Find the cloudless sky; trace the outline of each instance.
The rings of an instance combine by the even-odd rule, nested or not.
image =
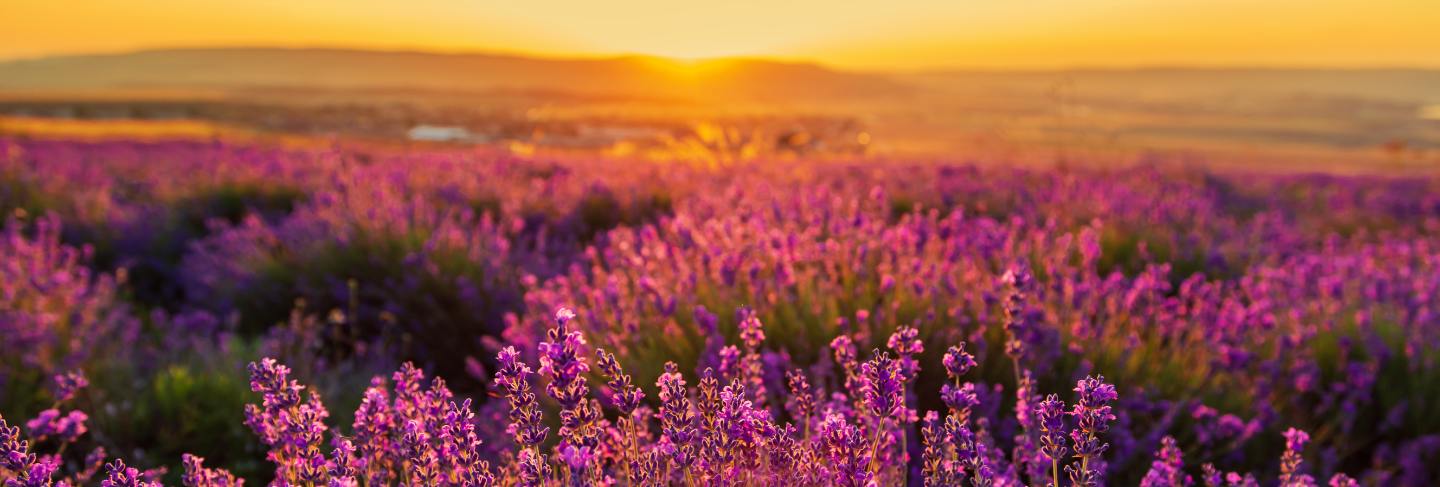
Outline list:
[[[1039,68],[1094,66],[1198,65],[1215,66],[1440,66],[1440,0],[704,0],[0,0],[0,59],[68,53],[109,52],[159,47],[304,46],[507,52],[560,56],[589,56],[637,53],[683,58],[750,56],[806,59],[851,68],[934,68],[938,67]]]

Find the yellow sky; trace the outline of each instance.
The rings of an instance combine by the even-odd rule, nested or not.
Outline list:
[[[1165,65],[1412,66],[1440,67],[1440,0],[759,0],[61,0],[0,0],[0,59],[57,54],[193,46],[313,46],[470,51],[502,51],[561,56],[588,56],[636,53],[685,58],[753,56],[807,59],[850,68],[923,68],[946,67],[1021,68]]]

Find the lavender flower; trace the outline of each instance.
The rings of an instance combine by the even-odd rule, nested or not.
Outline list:
[[[742,353],[738,346],[728,345],[720,349],[718,356],[719,362],[717,367],[721,377],[728,381],[740,377],[744,372],[742,362]]]
[[[28,474],[30,466],[35,463],[35,455],[29,452],[29,443],[21,436],[19,428],[8,426],[3,417],[0,417],[0,469],[17,476],[24,480]]]
[[[831,480],[834,484],[855,487],[870,485],[873,477],[870,467],[872,455],[869,443],[860,429],[847,422],[843,416],[836,414],[830,414],[821,422],[820,431],[823,442],[824,459],[831,467],[834,473]]]
[[[1036,479],[1053,475],[1055,461],[1049,461],[1049,473],[1046,464],[1050,458],[1040,454],[1040,426],[1036,424],[1036,409],[1040,399],[1036,390],[1036,384],[1029,370],[1023,370],[1016,391],[1016,403],[1014,409],[1015,419],[1021,429],[1015,437],[1015,444],[1012,456],[1014,464],[1023,471],[1027,478]]]
[[[1182,471],[1184,467],[1182,454],[1175,439],[1170,436],[1165,436],[1162,440],[1161,449],[1155,453],[1155,459],[1152,463],[1150,469],[1141,480],[1141,487],[1185,487],[1193,484],[1193,480]]]
[[[546,393],[560,404],[561,426],[558,433],[562,441],[560,449],[573,448],[583,452],[596,448],[599,440],[595,424],[600,418],[599,406],[592,401],[586,400],[589,390],[585,373],[589,371],[589,364],[580,356],[586,345],[582,333],[570,330],[569,324],[576,314],[568,308],[561,308],[555,312],[555,327],[547,332],[548,341],[539,344],[540,367],[538,373],[550,376],[551,381],[546,388]],[[575,480],[584,479],[589,466],[577,470],[571,469]],[[590,458],[587,452],[583,458]]]
[[[763,374],[763,364],[758,348],[765,338],[764,328],[756,313],[748,308],[741,308],[738,313],[741,318],[739,324],[740,338],[745,348],[745,353],[743,357],[743,373],[746,383],[747,392],[757,406],[765,407],[767,396]]]
[[[1360,483],[1354,479],[1342,473],[1336,473],[1331,478],[1328,484],[1331,487],[1359,487]]]
[[[161,484],[157,482],[148,482],[142,479],[142,475],[137,469],[128,467],[122,460],[116,460],[106,466],[107,478],[101,482],[101,487],[161,487]]]
[[[1065,404],[1054,394],[1050,394],[1042,401],[1036,405],[1034,414],[1037,419],[1040,434],[1039,439],[1040,447],[1039,452],[1049,459],[1051,463],[1050,476],[1052,485],[1056,486],[1060,485],[1059,468],[1060,464],[1064,459],[1068,450],[1065,441],[1066,434],[1064,421],[1065,411]]]
[[[976,487],[987,487],[993,484],[996,476],[996,471],[989,461],[988,446],[965,424],[957,417],[953,415],[946,418],[944,429],[956,451],[958,463],[963,471],[958,477],[968,477]]]
[[[619,410],[622,415],[628,417],[634,410],[640,406],[645,396],[643,392],[631,382],[631,376],[625,373],[615,356],[602,349],[597,349],[597,365],[609,380],[607,384],[611,391],[612,404]]]
[[[405,463],[408,467],[407,483],[411,485],[438,485],[440,475],[439,468],[439,459],[431,443],[431,439],[424,425],[417,421],[407,421],[402,430],[402,434],[399,446]]]
[[[251,404],[246,407],[246,422],[270,449],[268,457],[277,466],[277,477],[289,482],[301,482],[318,483],[324,480],[324,461],[319,449],[327,429],[323,422],[328,416],[328,412],[313,391],[308,402],[302,403],[300,396],[305,387],[289,378],[290,369],[271,358],[265,358],[261,362],[249,364],[251,389],[262,394],[262,403],[260,407]]]
[[[757,349],[764,340],[765,336],[763,325],[754,311],[748,308],[742,308],[739,312],[740,317],[739,328],[739,333],[742,344],[748,349]]]
[[[833,339],[830,344],[831,349],[833,350],[835,361],[848,369],[853,369],[858,362],[856,347],[852,339],[848,336],[844,335],[840,335]]]
[[[1310,438],[1306,432],[1294,428],[1290,428],[1284,433],[1286,448],[1281,460],[1280,485],[1288,487],[1315,486],[1315,480],[1308,475],[1301,473],[1300,468],[1303,462],[1302,453]]]
[[[804,438],[809,439],[810,421],[815,411],[815,399],[809,382],[804,372],[798,369],[787,372],[787,382],[790,400],[787,404],[793,417],[801,422],[804,432]]]
[[[861,374],[864,380],[863,387],[865,403],[874,417],[882,419],[893,419],[897,421],[905,421],[908,417],[904,395],[904,380],[899,364],[887,353],[876,349],[872,360],[861,365]]]
[[[332,440],[332,451],[327,466],[327,475],[332,483],[352,484],[359,482],[356,478],[357,472],[355,468],[357,452],[356,448],[351,440],[338,436]]]
[[[184,467],[184,472],[181,478],[182,484],[186,487],[241,487],[244,481],[235,477],[225,470],[208,468],[203,465],[204,459],[200,457],[184,453],[182,457],[182,463]]]
[[[1031,285],[1031,278],[1027,264],[1017,263],[1009,268],[1002,277],[1002,281],[1010,288],[1004,303],[1005,321],[1004,326],[1007,336],[1005,347],[1005,352],[1015,363],[1017,374],[1028,353],[1028,339],[1031,332],[1028,320],[1027,295]]]
[[[1092,486],[1100,485],[1102,472],[1096,467],[1108,446],[1100,437],[1109,427],[1109,423],[1115,419],[1108,404],[1118,398],[1114,386],[1105,383],[1102,375],[1079,380],[1074,390],[1077,394],[1077,401],[1070,413],[1076,420],[1076,426],[1070,433],[1076,458],[1080,461],[1079,465],[1066,466],[1066,469],[1074,485]]]
[[[516,443],[524,450],[530,450],[538,447],[548,434],[549,428],[544,426],[543,415],[536,403],[536,397],[530,390],[529,377],[533,372],[519,357],[519,352],[513,347],[507,347],[498,354],[499,369],[496,374],[495,383],[502,396],[508,400],[510,407],[509,411],[510,427]]]
[[[947,384],[943,385],[941,391],[942,402],[950,409],[951,414],[963,423],[967,423],[971,415],[971,409],[980,404],[975,385],[967,382],[958,386]]]
[[[896,353],[901,365],[901,369],[907,381],[913,380],[919,371],[919,366],[914,357],[922,353],[924,349],[923,342],[918,338],[919,330],[913,327],[901,326],[896,329],[887,340],[887,346]]]
[[[73,442],[87,431],[86,421],[88,420],[88,415],[81,411],[71,411],[67,414],[61,415],[58,409],[51,408],[43,411],[35,418],[26,423],[32,437],[43,439],[53,437],[57,438],[63,443]]]
[[[480,450],[482,442],[476,429],[475,417],[471,410],[471,400],[465,399],[461,404],[449,402],[444,416],[436,455],[441,459],[441,479],[464,486],[487,486],[493,484],[495,480],[488,461],[482,460]]]
[[[948,441],[944,426],[935,410],[926,413],[921,431],[923,448],[922,455],[922,481],[925,486],[939,486],[960,485],[960,473],[957,469],[957,461],[952,459],[955,455],[954,446]]]
[[[966,343],[962,342],[959,345],[950,347],[943,356],[942,363],[949,378],[956,380],[967,373],[977,365],[974,356],[965,351]]]
[[[757,408],[746,396],[744,384],[737,380],[721,390],[720,395],[721,406],[715,422],[716,428],[709,432],[708,438],[712,440],[717,459],[722,469],[720,473],[723,478],[734,478],[739,471],[754,471],[757,467],[761,452],[759,447],[765,438],[765,430],[774,426],[769,423],[768,412]]]
[[[60,403],[67,402],[74,398],[78,391],[88,386],[89,382],[83,372],[77,370],[54,376],[55,392],[55,402]]]
[[[659,378],[656,385],[659,389],[661,430],[665,437],[674,448],[670,460],[671,464],[689,473],[688,469],[695,462],[697,443],[700,437],[695,425],[695,419],[685,381],[678,371],[678,367],[672,362],[666,362],[665,371]]]
[[[530,487],[536,487],[544,484],[544,479],[550,478],[552,469],[539,452],[533,449],[522,449],[518,455],[517,464],[520,475],[518,481],[519,485]]]
[[[357,446],[357,459],[354,468],[363,473],[362,477],[368,484],[383,484],[389,482],[391,465],[397,460],[391,457],[392,446],[391,437],[396,427],[394,415],[389,406],[390,400],[383,377],[375,377],[363,396],[361,404],[356,411],[352,428]]]

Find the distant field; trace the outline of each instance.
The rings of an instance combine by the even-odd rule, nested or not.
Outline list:
[[[338,135],[389,141],[411,140],[417,127],[439,127],[456,142],[538,151],[732,159],[760,156],[853,156],[857,154],[964,157],[1004,164],[1113,163],[1156,157],[1267,170],[1428,171],[1440,166],[1440,121],[1433,113],[1440,102],[1440,70],[1349,70],[1180,69],[995,72],[857,73],[811,65],[753,61],[718,62],[694,66],[656,59],[560,60],[499,56],[320,50],[160,50],[124,55],[68,57],[0,63],[0,114],[46,118],[196,120],[270,134]]]

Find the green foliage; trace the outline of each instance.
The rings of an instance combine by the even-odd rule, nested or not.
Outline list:
[[[233,371],[213,371],[193,366],[176,364],[158,371],[134,399],[134,410],[128,417],[130,424],[117,431],[130,434],[127,444],[151,445],[148,456],[162,462],[175,462],[184,452],[199,455],[218,465],[227,465],[236,474],[252,479],[269,471],[263,459],[264,448],[244,424],[234,419],[244,417],[244,405],[254,399],[244,375]],[[171,465],[171,473],[177,473],[178,465]]]

